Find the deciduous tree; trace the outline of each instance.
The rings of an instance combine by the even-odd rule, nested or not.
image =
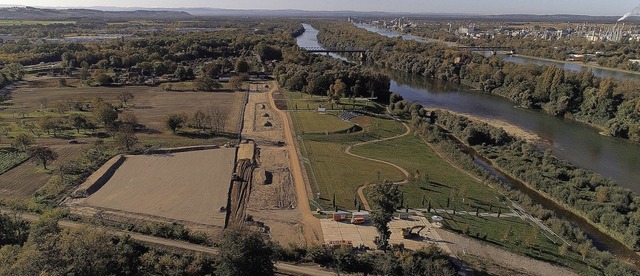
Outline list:
[[[109,128],[113,127],[115,123],[118,118],[118,114],[115,108],[111,104],[104,101],[100,99],[94,99],[93,104],[93,109],[92,113],[96,120],[103,124],[105,128]]]
[[[45,146],[37,146],[31,149],[31,157],[35,159],[36,161],[42,165],[44,169],[47,169],[47,165],[50,161],[54,161],[58,158],[58,154],[50,148]]]
[[[379,249],[386,250],[389,246],[388,240],[391,234],[388,223],[392,220],[394,212],[400,207],[401,197],[401,193],[396,185],[386,180],[383,184],[375,185],[371,192],[370,197],[374,207],[371,212],[371,219],[378,232],[378,236],[375,241]]]
[[[195,111],[191,118],[191,122],[195,128],[199,129],[200,131],[204,130],[208,119],[206,113],[200,109],[196,111]]]
[[[73,128],[75,128],[78,133],[80,133],[80,129],[83,129],[87,127],[87,117],[81,114],[71,114],[71,116],[69,116],[69,124],[73,126]]]
[[[183,114],[170,114],[165,118],[164,123],[167,129],[171,130],[174,134],[176,133],[177,129],[182,127],[184,125],[186,116]]]
[[[222,241],[219,246],[220,250],[220,254],[218,260],[216,274],[221,275],[237,276],[270,275],[274,275],[274,253],[272,245],[265,238],[261,233],[255,232],[248,229],[237,228],[225,231]]]
[[[128,101],[132,100],[134,97],[134,96],[131,92],[127,91],[123,91],[118,94],[118,99],[122,102],[124,106],[126,106]]]
[[[20,150],[25,151],[33,144],[35,143],[35,138],[31,135],[27,133],[21,133],[17,135],[15,139],[12,143],[12,147],[13,147]]]
[[[114,139],[116,143],[127,151],[131,150],[131,149],[134,145],[138,143],[138,139],[135,134],[133,127],[129,124],[123,124],[119,129],[114,135]]]

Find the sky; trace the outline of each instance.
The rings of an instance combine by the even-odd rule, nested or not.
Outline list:
[[[635,7],[640,5],[640,0],[271,0],[194,0],[189,1],[179,0],[38,0],[0,0],[0,5],[22,5],[41,7],[88,7],[99,6],[122,7],[165,8],[202,7],[232,9],[289,9],[330,11],[339,10],[368,11],[406,12],[441,13],[505,14],[521,13],[532,14],[569,14],[592,15],[623,15]]]

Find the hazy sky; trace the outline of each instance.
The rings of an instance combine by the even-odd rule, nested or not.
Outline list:
[[[346,10],[369,11],[411,12],[460,13],[494,14],[517,13],[544,14],[574,14],[597,15],[622,15],[640,4],[640,0],[275,0],[271,1],[261,0],[193,0],[189,1],[179,0],[40,0],[0,0],[0,4],[6,5],[10,4],[36,6],[65,7],[113,6],[124,7],[169,7],[173,8],[186,7],[203,7],[237,9],[290,9],[313,10]]]

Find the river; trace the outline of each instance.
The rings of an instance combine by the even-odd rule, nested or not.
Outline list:
[[[610,177],[620,185],[640,194],[640,146],[623,139],[604,136],[599,134],[598,130],[580,123],[548,115],[540,111],[517,108],[507,99],[473,90],[467,87],[437,80],[391,70],[384,70],[391,78],[391,90],[398,93],[408,100],[416,101],[429,108],[440,108],[484,118],[494,119],[507,122],[537,135],[547,142],[539,146],[551,149],[555,155],[572,163],[577,166],[592,170],[606,177]],[[307,24],[302,24],[307,31],[297,38],[297,42],[300,46],[321,47],[316,38],[318,31]],[[383,35],[391,36],[389,32],[385,29]],[[408,36],[404,39],[413,39]]]
[[[530,63],[538,65],[555,66],[569,71],[578,72],[591,69],[594,76],[605,78],[610,77],[626,79],[640,79],[640,74],[603,68],[584,65],[577,62],[571,62],[557,61],[545,59],[539,59],[525,56],[515,55],[509,55],[499,54],[497,55],[506,61],[521,64]],[[399,37],[405,40],[411,40],[419,42],[424,42],[435,41],[446,44],[450,46],[456,45],[453,43],[445,42],[432,39],[421,38],[408,34],[404,34],[386,29],[377,27],[367,24],[355,24],[355,25],[368,31],[377,33],[390,38]]]
[[[569,161],[577,166],[590,169],[615,180],[622,186],[629,188],[640,194],[640,146],[619,138],[608,137],[598,134],[597,129],[572,121],[554,117],[539,111],[517,108],[507,99],[497,96],[476,91],[464,86],[391,70],[380,69],[391,78],[391,90],[398,93],[408,100],[419,102],[426,107],[446,109],[479,117],[501,120],[536,134],[545,140],[540,146],[551,149],[556,156]],[[497,174],[500,178],[514,185],[543,205],[582,228],[599,248],[610,250],[619,256],[631,257],[635,259],[636,255],[618,242],[603,234],[585,221],[570,213],[551,201],[543,198],[522,185],[505,178],[503,174]],[[306,30],[297,40],[298,46],[321,47],[316,38],[318,31],[307,24],[303,24]]]

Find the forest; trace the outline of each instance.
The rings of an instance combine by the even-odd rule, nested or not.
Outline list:
[[[281,86],[290,90],[305,92],[312,95],[328,96],[336,101],[342,97],[350,98],[363,97],[375,97],[380,102],[386,103],[389,99],[390,91],[389,93],[390,82],[387,76],[373,71],[373,70],[363,66],[356,66],[344,61],[317,55],[310,54],[303,50],[296,48],[289,48],[283,52],[284,62],[277,65],[273,73]]]
[[[509,99],[517,105],[526,108],[541,109],[555,116],[571,118],[597,127],[607,134],[640,143],[640,93],[635,89],[640,83],[636,80],[621,80],[610,78],[603,79],[596,77],[589,71],[573,73],[554,67],[533,65],[533,64],[520,65],[504,62],[497,57],[487,57],[467,51],[462,51],[437,43],[422,43],[394,38],[388,38],[359,28],[352,24],[323,21],[314,21],[314,26],[320,30],[318,40],[327,47],[364,47],[370,49],[366,61],[399,71],[471,86],[482,92],[496,94]]]

